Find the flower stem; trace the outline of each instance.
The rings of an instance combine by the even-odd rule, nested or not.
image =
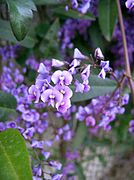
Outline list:
[[[128,52],[126,37],[124,26],[122,13],[121,9],[120,0],[116,0],[117,5],[118,13],[119,22],[121,30],[123,43],[124,50],[125,62],[126,75],[131,78],[128,78],[131,90],[133,103],[134,106],[134,81],[133,83],[131,72],[129,59]]]

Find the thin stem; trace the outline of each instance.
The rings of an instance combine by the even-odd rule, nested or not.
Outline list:
[[[124,50],[125,62],[126,75],[129,77],[133,77],[131,75],[131,72],[129,60],[128,51],[126,37],[125,31],[124,29],[123,18],[120,4],[120,0],[116,0],[118,11],[119,22],[121,30],[123,43]],[[134,84],[132,78],[128,78],[130,85],[132,96],[133,102],[133,106],[134,104]]]

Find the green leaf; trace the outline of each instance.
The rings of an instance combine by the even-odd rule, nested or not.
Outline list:
[[[87,135],[87,128],[83,122],[81,123],[79,123],[77,129],[75,136],[73,140],[72,145],[73,149],[77,149],[80,148],[80,147],[84,141]]]
[[[76,102],[88,100],[94,98],[98,96],[100,96],[110,93],[114,91],[116,87],[116,82],[113,80],[111,80],[107,78],[105,80],[103,79],[98,78],[98,76],[96,75],[90,75],[89,82],[89,84],[91,88],[89,92],[85,93],[78,93],[74,92],[73,96],[71,99],[73,102]],[[73,90],[74,91],[74,86],[70,88]]]
[[[16,109],[17,103],[15,97],[8,93],[6,93],[2,91],[0,91],[0,121],[4,121],[9,120],[9,117],[10,119],[13,115],[13,118],[16,114]]]
[[[9,129],[0,133],[0,173],[0,179],[3,180],[32,180],[32,174],[31,170],[29,157],[25,142],[18,130],[13,129]]]
[[[107,41],[110,41],[112,38],[113,33],[115,25],[116,25],[117,17],[117,13],[118,15],[117,11],[116,0],[101,0],[99,3],[98,11],[99,15],[98,14],[99,22],[102,33]]]
[[[0,38],[3,39],[4,39],[11,42],[19,44],[22,46],[29,48],[31,48],[35,45],[36,41],[35,37],[34,36],[34,32],[30,31],[32,32],[29,32],[24,40],[20,42],[15,39],[17,38],[15,38],[11,29],[10,24],[8,21],[5,21],[0,19]]]
[[[10,16],[10,21],[12,30],[17,40],[20,41],[24,39],[29,29],[31,23],[32,17],[33,19],[33,14],[32,10],[36,10],[36,7],[32,0],[22,0],[24,1],[20,0],[6,0],[8,5]]]
[[[34,3],[38,5],[56,5],[61,3],[61,0],[34,0]]]
[[[59,8],[54,8],[54,10],[53,10],[55,14],[63,15],[67,17],[78,19],[84,19],[91,20],[95,20],[95,17],[89,12],[85,14],[82,14],[74,10],[70,9],[67,11],[66,11],[64,7],[57,7]]]
[[[41,43],[39,48],[45,58],[50,58],[54,57],[56,58],[60,58],[59,44],[58,40],[57,33],[58,32],[60,27],[59,22],[59,21],[57,18],[52,25],[50,27],[48,31],[45,35],[44,38]]]

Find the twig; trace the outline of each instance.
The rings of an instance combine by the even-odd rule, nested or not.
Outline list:
[[[129,60],[128,51],[126,37],[125,31],[124,29],[123,18],[120,4],[120,0],[116,0],[118,11],[119,22],[121,30],[123,43],[124,51],[125,60],[125,64],[126,74],[128,78],[131,90],[132,96],[132,100],[134,106],[134,81],[133,83],[131,72]]]

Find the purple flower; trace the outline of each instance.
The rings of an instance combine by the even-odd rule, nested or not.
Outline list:
[[[33,168],[33,171],[36,176],[41,176],[42,174],[42,169],[40,165],[38,165],[38,166]]]
[[[32,85],[29,89],[28,91],[29,93],[28,99],[31,101],[33,101],[34,99],[35,103],[37,103],[39,102],[40,95],[40,93],[39,89],[36,89],[38,88],[34,85]]]
[[[61,102],[59,103],[57,103],[56,107],[59,112],[64,113],[71,107],[71,103],[70,99],[66,98],[63,98]]]
[[[53,180],[61,180],[61,179],[63,175],[61,174],[57,174],[53,176],[52,179]]]
[[[72,138],[72,132],[70,131],[68,131],[64,133],[63,138],[64,141],[70,141]]]
[[[27,128],[25,132],[23,134],[24,138],[27,139],[28,139],[32,138],[35,132],[35,129],[32,127],[28,128]]]
[[[92,116],[88,116],[86,119],[86,126],[95,126],[96,122],[94,118]]]
[[[75,86],[75,92],[78,92],[83,93],[84,89],[84,85],[77,80],[76,79],[74,84]]]
[[[72,8],[77,8],[78,7],[78,3],[77,0],[71,0]]]
[[[94,57],[98,60],[103,60],[104,58],[103,54],[100,48],[98,48],[95,50]]]
[[[130,133],[133,133],[134,135],[134,120],[131,120],[129,123],[129,129],[128,129]]]
[[[52,89],[48,89],[44,91],[41,95],[41,99],[45,104],[47,102],[49,106],[50,104],[53,108],[57,103],[61,103],[62,99],[63,99],[63,95],[57,90],[54,88]]]
[[[105,79],[106,75],[106,73],[104,69],[102,67],[102,69],[98,76],[100,78]]]
[[[127,8],[131,10],[132,9],[134,8],[134,0],[127,0],[125,4]]]
[[[42,91],[46,91],[44,90],[51,88],[49,87],[53,87],[48,83],[50,82],[46,79],[38,79],[37,77],[36,82],[37,83],[35,83],[37,88],[42,92]]]
[[[90,66],[92,65],[88,65],[83,71],[82,70],[81,77],[83,81],[88,80],[90,73]]]
[[[58,170],[61,170],[62,166],[63,165],[59,162],[55,161],[50,161],[49,164],[50,165]]]
[[[44,154],[45,159],[48,159],[49,158],[51,153],[50,152],[42,151],[43,156]]]
[[[51,147],[53,143],[52,140],[47,140],[44,142],[47,147]]]
[[[82,84],[84,85],[84,90],[82,91],[87,92],[90,90],[90,87],[88,83],[89,83],[88,80],[85,80],[85,82],[84,80]]]
[[[109,66],[109,61],[101,61],[100,66],[106,71],[110,71],[111,69]]]
[[[48,74],[48,72],[44,64],[42,63],[41,62],[38,69],[38,73],[41,74]]]
[[[23,120],[24,120],[28,122],[35,122],[39,120],[40,116],[40,114],[35,111],[37,110],[33,109],[31,110],[27,110],[22,113],[22,116]]]
[[[52,80],[54,84],[67,85],[71,84],[71,83],[73,79],[73,78],[70,72],[66,71],[56,70],[58,71],[54,72],[51,78],[51,80]]]
[[[64,65],[64,62],[60,61],[56,59],[52,59],[52,66],[55,67],[60,67]]]
[[[83,60],[87,58],[87,57],[80,52],[79,49],[75,48],[74,50],[74,54],[73,58],[79,60]]]
[[[83,14],[85,14],[88,10],[90,7],[90,1],[92,0],[88,0],[87,2],[80,7],[78,8],[78,12],[79,11]]]
[[[110,71],[111,69],[109,66],[109,61],[101,61],[100,65],[102,68],[102,69],[98,76],[99,77],[103,79],[105,79],[106,75],[106,72]]]
[[[56,89],[62,94],[63,94],[63,98],[68,98],[68,99],[72,97],[73,93],[71,89],[67,86],[64,86],[56,85],[55,88]]]
[[[43,149],[44,145],[43,141],[32,140],[32,147],[35,148]]]

